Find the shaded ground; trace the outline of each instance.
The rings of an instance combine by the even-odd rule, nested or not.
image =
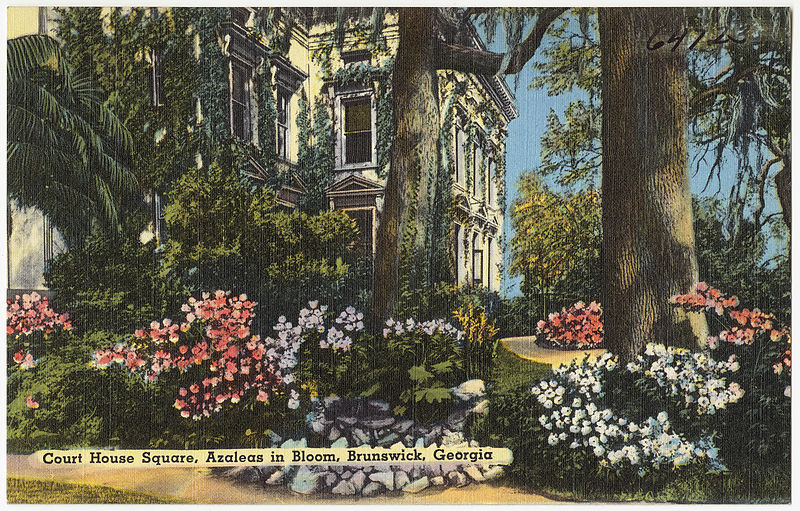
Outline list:
[[[555,368],[562,364],[568,364],[574,359],[581,358],[587,353],[592,357],[596,357],[607,350],[601,349],[575,350],[565,351],[545,348],[540,346],[535,343],[535,337],[531,336],[527,337],[514,337],[502,339],[500,342],[511,352],[523,358],[538,362],[553,365]]]
[[[115,468],[84,466],[62,467],[47,467],[39,465],[32,455],[7,455],[7,474],[9,478],[17,477],[34,478],[41,480],[67,481],[107,486],[117,489],[149,493],[155,499],[175,497],[193,502],[235,504],[306,504],[316,502],[335,504],[357,503],[362,504],[427,504],[484,503],[531,504],[556,502],[538,494],[525,491],[505,485],[503,481],[468,486],[461,488],[429,489],[415,495],[401,494],[367,498],[339,497],[328,495],[305,496],[296,494],[283,487],[263,487],[235,483],[228,479],[216,476],[207,468]],[[107,495],[110,499],[119,494],[109,489],[92,489],[93,494]],[[47,482],[37,481],[32,487],[36,489]],[[41,500],[27,500],[31,502],[45,502],[43,496]],[[35,494],[26,496],[30,499],[36,498]]]

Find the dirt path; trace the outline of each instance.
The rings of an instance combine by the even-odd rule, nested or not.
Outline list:
[[[581,358],[588,353],[590,357],[596,357],[607,350],[601,349],[573,350],[565,351],[545,348],[538,345],[534,342],[535,338],[532,336],[527,337],[516,337],[501,339],[501,343],[510,351],[523,358],[552,365],[556,367],[562,364],[568,364],[574,359]]]
[[[461,503],[484,504],[492,503],[524,504],[558,503],[543,496],[507,486],[502,482],[471,485],[461,488],[429,489],[415,495],[405,494],[367,498],[337,497],[329,495],[311,496],[298,495],[283,487],[261,487],[254,485],[238,484],[226,478],[216,476],[207,468],[134,468],[122,469],[86,466],[60,467],[44,466],[38,463],[32,455],[7,455],[7,476],[30,477],[105,485],[121,489],[141,491],[174,496],[200,503],[239,504],[307,504],[317,502],[331,504],[453,504]]]

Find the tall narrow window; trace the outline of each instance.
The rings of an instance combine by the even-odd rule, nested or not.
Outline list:
[[[464,169],[465,171],[464,151],[465,137],[464,132],[462,127],[458,125],[456,133],[456,182],[462,185],[464,184],[465,174]]]
[[[344,160],[345,164],[367,163],[372,161],[372,116],[371,101],[369,97],[354,99],[343,102],[344,118]]]
[[[489,291],[493,291],[494,279],[495,272],[493,267],[494,261],[494,239],[490,237],[487,242],[487,286]]]
[[[490,205],[495,206],[497,201],[496,170],[496,164],[493,158],[489,160],[487,180],[488,184],[488,199]]]
[[[252,73],[251,68],[240,61],[231,59],[232,78],[231,107],[231,124],[232,134],[236,137],[246,142],[250,142],[252,138],[252,131],[250,107],[250,80]]]
[[[164,105],[163,97],[163,79],[162,75],[163,71],[163,64],[161,60],[160,52],[158,48],[154,48],[151,53],[152,67],[152,103],[154,107],[159,107]]]
[[[473,196],[478,196],[481,185],[483,171],[483,141],[481,137],[477,135],[473,147],[473,158],[472,181],[472,192]]]
[[[463,254],[463,237],[461,225],[454,223],[453,232],[453,252],[455,264],[455,270],[454,275],[456,285],[461,284],[463,280],[463,267],[464,263]]]
[[[285,88],[278,87],[276,127],[277,156],[284,160],[288,160],[289,128],[289,108],[291,95]]]
[[[477,233],[473,237],[473,284],[476,286],[483,286],[483,251],[479,244],[479,237]]]

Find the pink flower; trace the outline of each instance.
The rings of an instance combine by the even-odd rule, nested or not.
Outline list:
[[[28,395],[26,398],[26,405],[30,408],[35,409],[39,408],[39,403],[33,400],[32,396]]]

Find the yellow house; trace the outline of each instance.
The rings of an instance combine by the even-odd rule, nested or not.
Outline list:
[[[343,22],[335,8],[294,8],[289,10],[239,7],[230,9],[230,18],[217,26],[217,35],[228,70],[228,122],[230,134],[245,144],[259,145],[259,108],[256,81],[260,72],[268,66],[275,106],[275,148],[278,171],[291,173],[299,164],[301,145],[299,141],[301,100],[312,106],[322,102],[333,114],[334,168],[324,189],[330,210],[344,210],[358,224],[363,252],[374,255],[376,234],[383,204],[383,189],[389,168],[388,150],[392,127],[380,113],[391,74],[391,63],[398,44],[397,13],[385,8],[377,45],[366,9],[348,8]],[[442,106],[443,156],[451,177],[453,222],[450,235],[456,282],[500,290],[502,251],[505,135],[508,123],[518,116],[512,94],[503,79],[493,76],[472,75],[454,71],[440,71],[440,102]],[[51,28],[55,14],[48,8],[27,8],[9,13],[9,27],[25,18],[30,33],[44,32]],[[285,207],[294,207],[308,186],[297,177],[279,191],[277,200]],[[276,33],[282,34],[282,47],[278,49],[255,28],[262,25],[267,15]],[[477,31],[470,25],[468,34],[459,34],[460,40],[484,48]],[[148,64],[153,66],[153,98],[158,98],[160,85],[157,64],[151,59]],[[9,260],[19,259],[10,246]],[[26,287],[15,285],[9,270],[9,287]]]

